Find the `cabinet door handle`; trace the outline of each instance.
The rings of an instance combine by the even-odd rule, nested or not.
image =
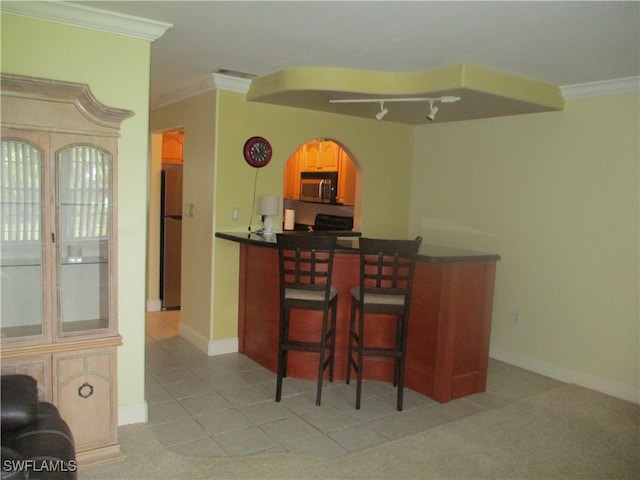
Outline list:
[[[83,398],[88,398],[92,396],[94,392],[94,387],[87,382],[85,382],[79,387],[78,391],[78,395]]]

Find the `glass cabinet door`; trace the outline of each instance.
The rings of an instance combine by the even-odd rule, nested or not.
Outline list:
[[[1,334],[3,339],[13,339],[44,336],[44,298],[45,270],[43,266],[43,170],[43,154],[40,149],[24,141],[3,138],[1,142],[2,163],[0,169],[0,301]]]
[[[90,330],[109,328],[110,288],[109,275],[110,250],[112,157],[110,153],[90,145],[73,145],[58,152],[56,156],[56,229],[58,236],[56,244],[56,256],[58,260],[57,279],[58,333],[62,335],[85,333]]]

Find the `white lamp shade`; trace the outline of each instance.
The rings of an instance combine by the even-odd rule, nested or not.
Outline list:
[[[274,195],[266,195],[261,197],[260,208],[260,215],[279,215],[279,197]]]

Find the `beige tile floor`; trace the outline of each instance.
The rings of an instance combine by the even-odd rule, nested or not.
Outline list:
[[[209,357],[178,335],[179,311],[147,312],[146,325],[146,393],[151,429],[161,444],[176,453],[200,456],[239,456],[268,451],[288,451],[332,458],[399,438],[488,409],[497,408],[560,385],[558,381],[494,360],[490,361],[487,392],[442,404],[409,389],[405,389],[404,411],[398,412],[395,407],[396,391],[389,383],[370,381],[363,382],[362,409],[355,410],[355,384],[347,385],[340,381],[324,384],[322,406],[315,406],[315,381],[285,378],[281,403],[274,402],[276,375],[242,354],[238,353]]]

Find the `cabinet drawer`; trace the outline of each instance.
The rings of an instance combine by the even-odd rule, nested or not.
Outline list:
[[[2,375],[15,374],[19,374],[28,375],[36,379],[38,387],[39,401],[45,401],[52,402],[52,396],[51,359],[51,355],[44,355],[42,356],[20,357],[12,358],[8,360],[2,360],[2,364],[1,371]]]
[[[54,375],[57,379],[57,385],[54,400],[62,415],[68,422],[73,433],[77,449],[80,452],[99,446],[104,446],[117,441],[115,401],[116,401],[116,386],[111,373],[115,371],[115,347],[103,350],[80,351],[72,354],[58,355],[54,357]]]

